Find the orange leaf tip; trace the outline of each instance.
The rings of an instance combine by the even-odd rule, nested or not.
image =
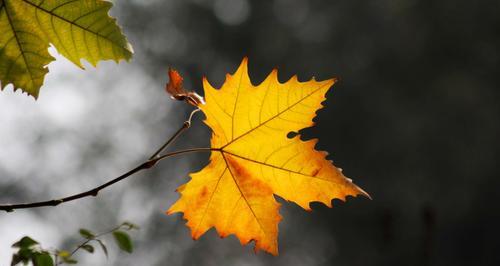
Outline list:
[[[169,81],[165,87],[166,92],[171,95],[171,98],[175,100],[184,101],[189,104],[196,107],[205,104],[203,97],[199,95],[195,92],[186,91],[183,85],[183,78],[176,69],[169,68],[168,73],[169,77]]]

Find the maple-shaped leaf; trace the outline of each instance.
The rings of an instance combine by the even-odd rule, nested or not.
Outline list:
[[[83,69],[80,59],[84,59],[95,66],[99,60],[106,60],[111,59],[117,62],[121,59],[130,59],[133,52],[132,48],[115,22],[116,21],[107,14],[112,5],[109,1],[97,0],[0,0],[0,90],[12,82],[15,91],[19,88],[28,94],[37,98],[45,76],[48,71],[46,66],[55,59],[48,53],[49,44],[54,45],[58,52]]]
[[[212,130],[211,145],[214,149],[211,154],[210,163],[198,173],[191,174],[191,181],[177,189],[182,194],[180,198],[166,213],[183,212],[193,238],[197,239],[213,226],[222,238],[234,233],[242,244],[255,240],[255,251],[261,249],[275,255],[279,254],[277,243],[280,204],[276,202],[274,194],[294,203],[309,211],[311,202],[321,202],[331,207],[331,202],[334,198],[345,200],[346,196],[369,195],[343,175],[341,171],[325,158],[328,153],[315,150],[316,140],[302,141],[299,134],[289,139],[286,134],[312,126],[316,111],[321,108],[327,91],[334,84],[334,80],[299,82],[295,76],[285,83],[279,83],[276,69],[258,86],[253,86],[247,72],[247,60],[246,57],[234,75],[227,75],[226,80],[221,89],[214,89],[205,78],[203,84],[207,103],[200,106],[206,116],[205,122]]]

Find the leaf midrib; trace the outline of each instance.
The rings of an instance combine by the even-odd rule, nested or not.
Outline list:
[[[19,47],[20,52],[27,70],[30,76],[31,87],[35,86],[34,85],[34,78],[25,55],[24,49],[23,49],[16,31],[12,22],[12,18],[11,18],[7,7],[6,0],[2,2],[2,6],[0,6],[0,12],[3,7],[5,10],[6,16],[8,20],[10,28],[11,28],[18,47]],[[34,93],[35,99],[37,93]],[[13,65],[15,64],[15,60],[12,64]]]
[[[223,150],[230,145],[234,143],[240,139],[245,136],[264,125],[269,122],[278,117],[285,112],[289,110],[309,97],[316,93],[323,88],[328,85],[330,85],[329,83],[325,83],[325,84],[319,87],[298,101],[279,112],[260,124],[244,133],[237,137],[233,139],[221,147],[220,149]],[[233,128],[234,126],[234,121],[233,123]]]
[[[267,237],[266,230],[265,232],[264,228],[259,219],[255,213],[252,207],[248,201],[246,197],[241,189],[239,184],[234,175],[223,151],[221,149],[221,154],[226,164],[227,169],[228,169],[231,176],[234,182],[245,202],[255,218],[261,230],[266,237]]]
[[[289,169],[277,166],[263,162],[259,161],[249,158],[230,152],[226,151],[222,151],[222,152],[236,157],[247,161],[265,166],[284,171],[300,175],[307,177],[318,179],[327,182],[332,182],[333,184],[333,180],[323,178],[316,176],[314,176],[303,173]]]
[[[56,14],[51,11],[45,9],[26,0],[20,0],[25,3],[30,5],[35,8],[40,10],[50,15],[51,16],[55,17],[77,27],[85,31],[100,37],[107,40],[112,44],[118,47],[131,53],[128,49],[118,44],[112,40],[105,36],[97,32],[91,31],[91,30],[80,25],[61,16]]]

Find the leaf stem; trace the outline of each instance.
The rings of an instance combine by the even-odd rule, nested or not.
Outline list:
[[[73,257],[74,254],[84,246],[90,242],[94,240],[95,239],[87,239],[79,245],[71,252],[69,256],[70,258]],[[62,262],[59,264],[63,264],[63,262]],[[56,264],[54,265],[59,265],[57,264]]]
[[[125,225],[122,223],[114,228],[86,239],[75,248],[70,253],[68,257],[71,258],[79,251],[82,247],[93,241],[103,241],[99,239],[101,237],[109,234],[120,229]],[[57,251],[54,255],[55,257],[55,261],[54,265],[56,266],[65,263],[62,261],[58,263],[57,258],[58,260],[58,256]]]
[[[163,145],[154,153],[149,157],[149,161],[155,158],[165,149],[172,143],[176,140],[178,136],[179,136],[186,130],[190,128],[192,119],[195,113],[201,110],[198,108],[194,110],[193,110],[190,115],[189,117],[183,124],[174,134],[174,135],[169,138],[164,145]]]
[[[121,225],[117,226],[112,229],[102,233],[98,234],[91,238],[86,239],[86,240],[79,245],[71,252],[69,257],[71,257],[80,249],[84,246],[92,241],[98,241],[100,237],[111,233],[119,229],[124,226],[123,225],[122,223]]]

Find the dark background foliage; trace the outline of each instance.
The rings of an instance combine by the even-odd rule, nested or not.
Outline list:
[[[302,132],[304,138],[319,137],[318,149],[330,151],[329,158],[373,197],[372,201],[362,198],[349,198],[346,203],[335,200],[333,209],[313,203],[313,212],[307,213],[295,205],[281,200],[284,219],[280,224],[280,256],[253,255],[250,247],[242,248],[233,236],[221,241],[213,230],[194,243],[180,216],[165,216],[162,212],[178,197],[173,188],[187,181],[187,174],[204,166],[208,158],[206,154],[170,160],[157,168],[104,192],[99,198],[48,211],[35,210],[0,215],[0,226],[21,235],[32,225],[20,226],[12,216],[29,217],[37,229],[32,231],[53,245],[67,245],[71,240],[50,236],[67,232],[53,226],[68,221],[70,229],[85,225],[74,221],[74,216],[86,216],[82,221],[103,228],[121,217],[131,219],[142,227],[134,260],[122,254],[111,258],[108,264],[121,265],[482,265],[499,265],[500,261],[496,248],[500,246],[498,199],[496,191],[500,184],[497,164],[499,143],[498,65],[500,58],[500,1],[413,1],[353,1],[285,0],[263,1],[234,0],[152,1],[116,1],[113,11],[137,52],[131,66],[103,64],[96,71],[63,73],[56,82],[46,84],[38,104],[42,106],[54,95],[48,110],[68,99],[86,106],[73,117],[62,119],[62,124],[31,124],[25,114],[10,123],[27,123],[33,128],[32,145],[14,148],[30,149],[19,160],[64,151],[76,145],[70,170],[61,166],[70,160],[67,156],[49,157],[58,162],[37,161],[45,170],[22,171],[8,168],[7,151],[1,154],[0,172],[9,177],[0,184],[2,202],[44,198],[86,188],[122,171],[148,154],[181,124],[188,112],[187,107],[169,101],[162,91],[168,65],[177,68],[185,77],[187,86],[202,94],[201,77],[205,74],[213,85],[220,86],[226,73],[235,71],[244,55],[250,58],[250,75],[256,85],[277,66],[281,82],[296,74],[303,80],[336,77],[341,79],[329,93],[324,109],[318,112],[317,125]],[[207,147],[210,132],[198,119],[195,125],[175,147]],[[54,151],[47,151],[49,144],[60,143],[61,139],[50,140],[55,133],[70,140]],[[78,184],[54,186],[52,177],[65,184],[76,178],[80,180]],[[56,91],[86,90],[91,92],[75,96]],[[73,79],[85,79],[96,81],[78,86]],[[4,115],[0,129],[7,135],[7,119]],[[2,242],[1,257],[6,256],[7,243]],[[47,80],[56,78],[58,71],[53,69]],[[47,228],[53,231],[47,236],[39,233]],[[97,101],[91,107],[81,101]],[[25,188],[25,183],[32,183],[32,190]],[[6,110],[5,99],[0,107]]]

